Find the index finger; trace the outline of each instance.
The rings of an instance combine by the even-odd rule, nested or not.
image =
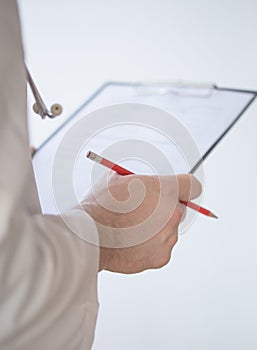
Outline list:
[[[202,191],[202,186],[200,182],[191,174],[180,174],[176,176],[178,184],[178,191],[179,201],[188,201],[195,198],[199,197]]]

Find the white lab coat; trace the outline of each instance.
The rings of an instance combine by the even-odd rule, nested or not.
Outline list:
[[[0,350],[22,349],[31,350],[56,350],[91,349],[98,307],[97,292],[97,277],[99,257],[99,249],[83,240],[69,230],[58,216],[46,216],[41,214],[32,168],[29,149],[26,115],[26,84],[23,53],[16,0],[0,0],[0,165],[0,331]],[[67,219],[76,223],[77,229],[98,236],[95,224],[90,217],[77,208],[66,214]]]

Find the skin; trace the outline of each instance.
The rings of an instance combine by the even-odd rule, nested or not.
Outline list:
[[[131,274],[141,272],[148,269],[156,269],[165,266],[170,260],[173,248],[178,240],[178,227],[185,215],[186,207],[179,201],[188,201],[198,197],[201,193],[202,189],[200,182],[194,176],[189,174],[185,174],[174,176],[146,176],[132,175],[123,177],[113,173],[108,180],[107,186],[103,185],[105,182],[101,181],[96,185],[97,191],[93,193],[89,193],[81,204],[84,209],[95,221],[98,228],[100,239],[100,252],[99,271],[105,270],[127,274]],[[164,205],[161,209],[170,211],[169,219],[165,225],[150,238],[142,243],[127,247],[124,241],[124,248],[113,248],[101,246],[101,237],[105,235],[104,225],[115,228],[131,227],[138,224],[152,214],[156,206],[160,195],[164,195]],[[117,203],[125,202],[130,196],[129,185],[131,188],[134,182],[134,193],[144,184],[144,200],[133,211],[128,206],[124,212],[117,212]],[[110,193],[114,203],[113,207],[116,211],[112,211],[108,210],[99,203],[106,204],[101,200],[106,197],[110,204]],[[30,147],[31,157],[36,152],[35,147]],[[140,187],[136,187],[139,181]],[[139,236],[141,232],[136,232]]]
[[[84,209],[95,221],[98,228],[100,240],[100,252],[99,271],[105,270],[127,274],[131,274],[141,272],[148,269],[156,269],[165,266],[170,260],[173,248],[178,240],[178,227],[185,215],[186,207],[179,201],[187,201],[196,198],[201,194],[202,188],[200,183],[193,175],[185,174],[174,176],[146,176],[132,175],[123,177],[113,173],[108,179],[107,187],[104,181],[100,181],[96,186],[97,191],[89,193],[81,204]],[[130,227],[138,224],[152,214],[157,204],[160,195],[164,195],[164,210],[167,216],[167,208],[170,212],[169,218],[166,224],[150,238],[139,244],[127,247],[124,241],[124,247],[114,248],[101,246],[101,239],[105,234],[104,226],[112,227],[116,229],[126,227]],[[134,182],[134,193],[143,185],[145,190],[144,195],[144,200],[133,210],[128,207],[122,212],[117,211],[117,204],[124,202],[130,198],[129,186],[132,187]],[[107,199],[109,206],[114,202],[113,211],[107,210],[102,204],[106,204],[103,198]],[[30,147],[31,157],[35,152],[35,147]],[[138,181],[141,186],[137,188]],[[140,231],[135,233],[140,235]]]
[[[84,209],[95,221],[98,228],[100,240],[100,258],[99,271],[104,270],[128,274],[137,273],[149,269],[155,269],[160,268],[167,264],[170,260],[173,247],[178,242],[178,228],[185,213],[185,206],[179,201],[187,201],[198,197],[201,192],[201,185],[195,177],[189,174],[174,176],[143,176],[136,175],[122,176],[115,174],[109,177],[107,181],[101,181],[95,186],[96,190],[89,192],[82,203]],[[133,233],[135,237],[139,237],[138,244],[128,246],[123,234],[117,236],[120,240],[117,248],[101,244],[105,239],[107,235],[107,228],[112,235],[112,229],[119,232],[119,229],[133,227]],[[147,220],[151,214],[155,213],[155,209],[159,205],[160,209],[154,217],[150,226],[139,226],[142,221],[148,222]],[[146,236],[148,229],[156,226],[158,229],[154,235],[149,235],[149,239],[139,239]],[[162,200],[161,205],[159,201],[161,195]],[[167,220],[161,220],[164,216]]]

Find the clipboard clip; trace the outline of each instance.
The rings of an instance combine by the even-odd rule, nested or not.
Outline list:
[[[153,82],[140,82],[137,86],[137,93],[143,95],[149,94],[153,94],[166,95],[171,94],[183,97],[210,97],[212,94],[214,89],[217,88],[217,85],[213,83],[185,82],[187,81],[168,81],[164,82],[160,81],[160,82],[155,81]]]
[[[35,99],[35,103],[33,104],[32,108],[35,113],[40,115],[43,120],[46,116],[52,119],[58,116],[62,113],[63,109],[61,105],[56,103],[51,106],[50,111],[49,111],[44,102],[34,82],[28,69],[26,65],[25,64],[26,73],[28,82],[32,92]]]

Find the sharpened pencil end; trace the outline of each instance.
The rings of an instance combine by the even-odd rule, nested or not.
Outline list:
[[[211,212],[210,211],[209,216],[214,218],[217,219],[219,218],[214,214]]]

